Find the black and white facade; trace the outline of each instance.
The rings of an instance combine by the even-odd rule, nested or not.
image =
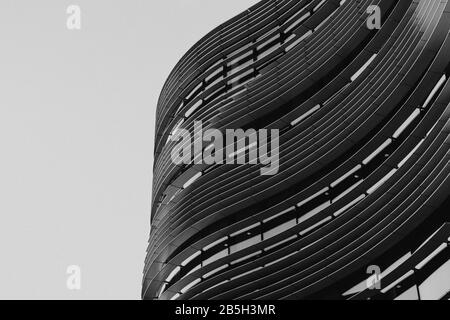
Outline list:
[[[449,243],[450,239],[450,169],[449,160],[450,136],[450,0],[264,0],[253,7],[213,30],[186,53],[171,73],[161,93],[157,111],[154,173],[151,220],[152,226],[144,272],[142,299],[450,299]],[[268,177],[260,174],[261,165],[175,164],[170,158],[176,142],[170,139],[178,129],[193,130],[195,121],[202,121],[204,126],[224,131],[230,128],[279,129],[279,172]],[[368,10],[373,5],[381,9],[381,25],[378,30],[367,27]]]

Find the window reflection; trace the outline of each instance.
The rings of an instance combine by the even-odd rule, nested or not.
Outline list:
[[[450,261],[448,261],[439,268],[430,276],[419,286],[420,295],[422,300],[438,300],[445,296],[450,289]]]
[[[410,300],[419,300],[418,291],[418,290],[417,286],[413,286],[402,294],[400,295],[396,298],[393,300],[401,300],[405,301]]]

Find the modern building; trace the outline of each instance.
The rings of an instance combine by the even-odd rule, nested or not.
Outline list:
[[[155,155],[150,239],[145,264],[142,298],[150,299],[450,299],[450,293],[450,212],[449,150],[450,146],[450,2],[446,0],[265,0],[213,30],[186,53],[171,73],[162,91],[157,109]],[[261,176],[261,165],[176,165],[170,160],[175,143],[171,138],[180,128],[192,130],[194,121],[201,121],[210,128],[280,129],[280,169],[274,176]],[[376,17],[378,7],[381,14],[381,28],[368,28],[367,17]]]

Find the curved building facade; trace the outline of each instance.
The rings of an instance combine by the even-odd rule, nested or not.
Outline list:
[[[422,0],[265,0],[213,30],[186,53],[171,73],[161,93],[157,109],[151,231],[145,264],[142,295],[144,299],[449,299],[450,285],[449,243],[450,237],[449,211],[450,83],[450,1]],[[279,169],[276,175],[260,175],[261,164],[228,165],[196,163],[180,164],[172,162],[172,152],[180,143],[172,139],[180,129],[193,131],[196,120],[206,128],[255,130],[264,129],[279,130]],[[368,18],[376,20],[379,11],[381,24],[375,28],[369,28]]]

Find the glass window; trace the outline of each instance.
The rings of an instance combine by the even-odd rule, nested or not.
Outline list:
[[[421,269],[436,256],[441,252],[447,248],[447,244],[445,243],[443,243],[428,256],[418,264],[416,265],[416,269],[420,270]]]
[[[273,53],[278,49],[279,49],[281,45],[280,43],[277,43],[275,44],[269,48],[264,50],[264,51],[257,56],[257,60],[259,60]]]
[[[295,235],[288,238],[278,242],[270,246],[265,248],[266,251],[269,251],[282,245],[292,241],[296,239],[297,239],[297,235]]]
[[[357,71],[351,78],[351,82],[355,81],[367,68],[373,61],[377,56],[377,54],[375,54]]]
[[[265,223],[273,220],[287,213],[291,212],[295,210],[295,207],[292,207],[288,208],[288,209],[281,212],[275,215],[269,217],[262,221]]]
[[[365,197],[364,193],[357,198],[337,211],[333,214],[336,218],[337,217],[341,214],[348,210],[348,209],[352,207],[365,198]]]
[[[196,252],[192,255],[183,261],[181,264],[183,267],[190,263],[192,261],[201,254],[201,251],[198,251]]]
[[[307,118],[318,110],[319,110],[321,106],[322,105],[318,104],[310,110],[293,121],[291,122],[291,126],[295,126]]]
[[[261,240],[260,234],[244,241],[231,246],[230,249],[230,253],[234,253],[247,248],[260,242]]]
[[[334,203],[345,197],[347,195],[352,191],[358,187],[362,182],[363,184],[363,180],[360,180],[342,193],[335,198],[334,198],[332,202]]]
[[[190,270],[186,275],[188,275],[200,269],[201,267],[201,265],[197,265],[197,266]]]
[[[196,285],[201,282],[201,279],[196,279],[196,280],[192,282],[186,286],[182,289],[179,291],[184,294],[185,293],[190,289]]]
[[[405,301],[408,300],[419,300],[418,294],[418,290],[417,286],[414,286],[412,287],[394,299],[397,300],[401,300]]]
[[[440,79],[426,100],[422,107],[422,108],[426,108],[433,98],[438,91],[441,86],[445,83],[446,79],[447,79],[445,73]]]
[[[419,286],[420,295],[422,300],[438,300],[442,298],[446,293],[450,291],[450,261],[448,261],[438,269]]]
[[[227,268],[228,266],[229,265],[224,265],[211,271],[203,275],[205,276],[202,277],[207,278]]]
[[[307,19],[307,18],[311,16],[312,15],[308,12],[302,16],[294,22],[287,28],[286,28],[285,32],[287,33],[294,29],[295,28],[301,23]]]
[[[272,237],[276,236],[289,229],[296,226],[297,222],[296,223],[296,219],[294,219],[287,222],[268,231],[263,234],[264,239],[268,239]]]
[[[327,0],[322,0],[319,4],[314,7],[313,12],[317,11],[326,1]]]
[[[178,273],[181,269],[178,265],[169,275],[166,279],[167,282],[170,282]]]
[[[394,175],[397,171],[397,169],[394,169],[392,170],[376,184],[368,190],[367,189],[367,194],[369,194],[369,195],[373,193]]]
[[[234,233],[233,233],[229,236],[234,237],[241,234],[251,230],[259,226],[260,224],[261,223],[258,223],[251,225]]]
[[[172,298],[169,299],[171,300],[175,300],[179,298],[180,296],[180,294],[179,293],[175,294]]]
[[[210,249],[221,243],[226,241],[229,238],[226,236],[224,237],[219,239],[204,247],[203,250],[205,251]]]
[[[390,138],[389,138],[376,150],[368,157],[363,161],[363,164],[366,165],[369,163],[378,155],[386,148],[392,143],[392,139]]]
[[[228,254],[228,249],[226,249],[219,252],[207,259],[203,262],[203,266],[205,266],[214,262],[218,260],[227,256]]]
[[[303,236],[308,233],[312,231],[318,227],[332,219],[331,217],[327,217],[314,225],[306,229],[301,232],[300,231],[300,236]]]
[[[262,251],[258,251],[254,253],[253,253],[238,259],[231,262],[231,265],[237,264],[241,262],[249,259],[253,257],[257,256],[262,253]]]
[[[183,189],[185,189],[189,187],[191,185],[199,178],[202,176],[202,172],[199,172],[192,177],[183,185]]]

